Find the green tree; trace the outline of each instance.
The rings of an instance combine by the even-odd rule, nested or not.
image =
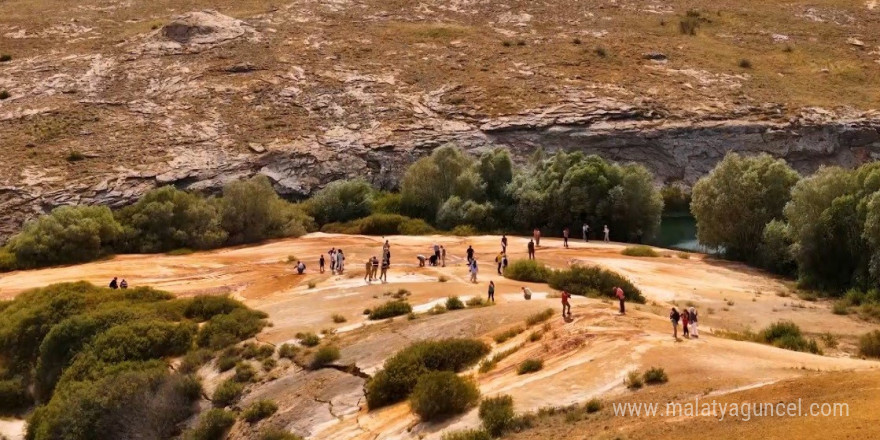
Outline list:
[[[304,235],[312,219],[298,207],[280,198],[267,177],[260,175],[247,180],[232,182],[224,187],[223,196],[219,203],[222,227],[228,235],[230,244],[251,243],[271,238]]]
[[[373,200],[374,191],[371,185],[363,179],[341,180],[332,182],[320,190],[308,200],[307,205],[309,213],[319,225],[334,222],[344,222],[368,216],[371,212],[371,207]]]
[[[7,246],[8,251],[14,255],[18,265],[25,268],[59,264],[76,263],[94,260],[110,252],[112,246],[122,233],[122,228],[108,208],[101,206],[82,206],[78,207],[58,207],[50,213],[26,224],[21,232],[12,238]]]
[[[698,236],[700,242],[710,247],[723,248],[726,255],[731,258],[743,260],[754,259],[754,247],[760,242],[766,224],[775,219],[781,219],[784,207],[791,197],[791,189],[797,182],[800,176],[782,160],[777,160],[765,154],[753,157],[744,157],[731,152],[709,174],[698,181],[693,190],[691,208],[697,222]]]
[[[434,222],[441,207],[451,196],[456,195],[463,199],[472,199],[481,201],[485,191],[485,184],[480,176],[474,169],[474,160],[468,156],[460,149],[453,146],[444,146],[434,150],[430,156],[420,159],[408,168],[401,182],[401,210],[404,214]]]

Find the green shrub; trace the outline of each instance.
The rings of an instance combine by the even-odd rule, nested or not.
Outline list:
[[[217,360],[216,365],[219,372],[224,372],[229,370],[235,367],[241,359],[236,355],[227,355],[225,354],[220,356]]]
[[[844,300],[838,300],[833,303],[832,309],[832,313],[838,315],[845,315],[849,314],[849,308],[848,303]]]
[[[652,367],[644,373],[643,377],[645,383],[650,385],[655,384],[662,384],[667,382],[668,380],[667,374],[665,373],[664,369],[657,367]]]
[[[275,350],[271,345],[260,345],[250,342],[249,342],[242,345],[240,355],[243,359],[253,359],[262,360],[272,356]]]
[[[639,257],[658,257],[660,256],[652,247],[643,245],[637,246],[630,246],[626,248],[620,253],[626,256]]]
[[[479,398],[479,391],[474,381],[459,377],[456,373],[449,371],[431,371],[420,376],[410,396],[410,404],[414,413],[420,416],[423,421],[431,421],[443,419],[450,416],[460,414],[476,404]]]
[[[243,303],[224,295],[202,295],[194,297],[190,300],[184,312],[184,316],[197,322],[202,322],[207,321],[217,315],[228,314],[238,309],[242,309],[246,308]]]
[[[479,231],[474,227],[470,225],[457,225],[449,232],[453,235],[461,237],[474,236],[479,234]]]
[[[640,290],[627,279],[618,273],[595,266],[584,266],[576,265],[567,270],[554,271],[549,280],[549,286],[557,290],[563,290],[575,295],[590,295],[613,296],[613,287],[619,287],[624,291],[627,302],[644,303],[645,299]]]
[[[319,348],[313,356],[309,366],[310,369],[315,370],[319,369],[339,359],[341,355],[339,350],[336,346],[328,345]]]
[[[239,362],[235,368],[235,373],[233,377],[233,380],[240,383],[247,383],[252,381],[256,377],[256,372],[252,366],[252,365],[246,362]]]
[[[642,378],[641,373],[640,375],[638,371],[634,370],[628,373],[625,382],[626,387],[632,390],[636,390],[642,388],[644,384]]]
[[[221,349],[245,339],[252,338],[268,324],[265,319],[267,315],[262,312],[245,309],[237,309],[228,314],[214,316],[205,324],[201,328],[197,337],[197,342],[200,347],[207,347],[215,349]]]
[[[168,252],[167,251],[167,255],[172,256],[184,256],[193,254],[195,251],[191,249],[187,248],[178,248],[180,249],[175,249]]]
[[[434,341],[424,341],[413,344],[386,360],[382,370],[376,373],[366,386],[367,403],[370,409],[374,409],[404,400],[411,392],[420,376],[430,371],[447,371],[458,372],[473,365],[490,351],[489,347],[479,340],[467,339],[446,339]]]
[[[513,398],[508,395],[495,396],[497,397],[483,399],[479,407],[479,416],[486,431],[492,436],[499,437],[509,430],[515,418],[515,414],[513,406]]]
[[[8,99],[11,95],[10,95],[9,91],[4,89],[5,90],[0,90],[0,100],[4,100]]]
[[[32,404],[31,398],[21,378],[15,378],[17,379],[0,380],[0,415],[11,415],[22,411]]]
[[[196,195],[179,190],[170,185],[148,192],[134,204],[117,211],[116,217],[124,229],[123,250],[145,253],[165,252],[180,248],[209,249],[220,246],[227,240],[227,234],[220,225],[220,217],[216,208],[206,200]]]
[[[752,62],[748,59],[744,58],[740,60],[738,64],[740,68],[746,69],[750,69],[753,67]]]
[[[542,312],[530,315],[526,320],[526,324],[530,327],[532,326],[548,320],[554,316],[554,309],[548,308]]]
[[[528,338],[529,342],[536,342],[543,338],[543,332],[537,331],[531,332]]]
[[[262,367],[264,371],[268,372],[274,369],[277,365],[277,361],[273,358],[267,358],[262,361]]]
[[[371,212],[378,214],[400,214],[400,205],[401,197],[399,193],[382,192],[378,192],[374,194],[372,201]]]
[[[4,248],[0,248],[0,273],[5,272],[16,270],[19,266],[15,255]]]
[[[813,339],[807,340],[802,334],[800,329],[795,323],[788,321],[781,321],[770,325],[758,335],[758,339],[762,342],[790,350],[808,352],[816,354],[820,353],[817,342]]]
[[[3,54],[1,55],[0,56],[0,62],[8,62],[12,60],[12,56],[8,54]]]
[[[551,278],[552,270],[542,263],[535,260],[530,260],[517,260],[511,263],[504,270],[504,277],[518,281],[546,283]]]
[[[428,235],[435,234],[436,230],[422,219],[408,219],[401,224],[398,231],[400,235],[411,235],[409,236]]]
[[[539,371],[543,368],[543,361],[539,359],[531,358],[522,362],[518,365],[517,372],[520,375],[527,374]]]
[[[484,430],[460,430],[458,431],[448,432],[443,434],[440,440],[492,440],[492,436]]]
[[[482,373],[486,373],[490,371],[496,367],[499,362],[517,351],[522,348],[522,344],[521,344],[506,350],[502,351],[495,354],[490,358],[484,360],[480,363],[479,372]]]
[[[585,408],[586,412],[591,414],[600,411],[602,407],[602,403],[599,399],[594,398],[590,400],[589,400],[585,406]]]
[[[466,301],[466,305],[469,307],[481,307],[489,305],[491,305],[481,297],[479,296],[475,296],[473,297],[472,297]]]
[[[860,337],[859,342],[859,351],[862,356],[877,358],[880,358],[880,330],[874,330],[874,331],[867,333]]]
[[[390,301],[371,310],[369,317],[370,320],[377,320],[386,319],[407,314],[412,312],[412,306],[405,301],[397,300],[393,301]]]
[[[464,304],[459,297],[455,296],[450,296],[447,300],[445,306],[447,310],[458,310],[466,308]]]
[[[371,185],[363,179],[341,180],[332,182],[314,194],[305,204],[310,215],[321,225],[332,222],[344,222],[368,216],[371,212],[371,208],[374,191]]]
[[[14,256],[17,268],[33,268],[54,265],[91,261],[112,253],[112,247],[120,237],[123,229],[106,206],[82,206],[74,207],[67,206],[54,209],[51,213],[26,223],[21,232],[11,238],[5,249]]]
[[[286,358],[292,360],[294,359],[299,351],[298,347],[292,344],[285,343],[280,346],[278,350],[278,356],[281,358]]]
[[[269,400],[260,400],[251,404],[242,414],[242,418],[249,423],[255,423],[272,415],[278,410],[278,406],[273,402]]]
[[[187,433],[186,440],[220,440],[224,439],[228,430],[234,425],[236,418],[233,412],[220,409],[210,409],[201,416],[197,427]]]
[[[312,332],[308,332],[304,333],[300,333],[296,335],[300,343],[301,344],[306,347],[314,347],[320,344],[320,337]]]
[[[335,323],[343,323],[347,321],[347,319],[343,316],[339,314],[333,314],[331,317],[332,321]]]
[[[519,326],[507,330],[494,336],[493,338],[497,344],[501,344],[514,337],[524,332],[526,328]]]
[[[260,434],[259,440],[303,440],[303,438],[299,436],[289,432],[276,428],[268,428]]]
[[[213,354],[210,350],[202,349],[198,349],[189,352],[185,355],[177,369],[177,371],[183,374],[190,374],[195,372],[213,358]]]
[[[297,237],[305,234],[314,220],[306,214],[301,207],[290,203],[280,198],[267,177],[259,175],[248,180],[238,181],[227,184],[223,190],[223,196],[218,202],[222,228],[228,236],[228,244],[252,243],[272,238],[289,237]]]
[[[234,380],[230,379],[221,383],[216,389],[212,397],[213,406],[220,408],[228,406],[236,402],[241,396],[243,392],[243,386]]]

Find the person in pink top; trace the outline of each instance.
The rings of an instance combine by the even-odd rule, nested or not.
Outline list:
[[[571,316],[571,307],[569,302],[571,295],[566,291],[562,291],[561,298],[562,305],[563,311],[562,313],[564,318]]]
[[[682,324],[682,331],[683,337],[688,338],[689,338],[689,326],[688,328],[689,320],[689,316],[686,310],[682,313],[680,313]]]
[[[623,289],[622,289],[618,286],[614,288],[614,293],[617,298],[618,298],[619,302],[619,304],[620,314],[625,314],[625,295]]]

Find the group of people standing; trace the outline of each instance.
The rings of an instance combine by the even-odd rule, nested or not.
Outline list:
[[[332,274],[342,274],[344,270],[345,255],[342,249],[336,249],[334,246],[328,253],[330,264],[330,269]],[[322,253],[319,260],[319,267],[320,273],[324,273],[326,261]]]
[[[670,320],[673,327],[673,335],[675,339],[678,339],[678,329],[679,321],[681,321],[682,327],[682,334],[684,338],[699,337],[698,330],[698,315],[695,307],[692,306],[679,312],[675,306],[671,308],[669,315]]]
[[[390,244],[388,240],[386,240],[383,245],[381,262],[375,255],[368,259],[365,264],[365,275],[364,279],[369,283],[378,280],[383,283],[387,283],[387,272],[390,267],[390,261],[391,255],[390,248]]]

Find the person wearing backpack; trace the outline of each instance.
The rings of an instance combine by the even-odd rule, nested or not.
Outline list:
[[[680,316],[680,314],[675,307],[672,307],[669,316],[671,322],[673,327],[673,335],[676,340],[678,339],[677,333]]]
[[[692,337],[698,338],[698,319],[697,312],[693,306],[688,309],[689,319],[691,329],[690,333]]]

